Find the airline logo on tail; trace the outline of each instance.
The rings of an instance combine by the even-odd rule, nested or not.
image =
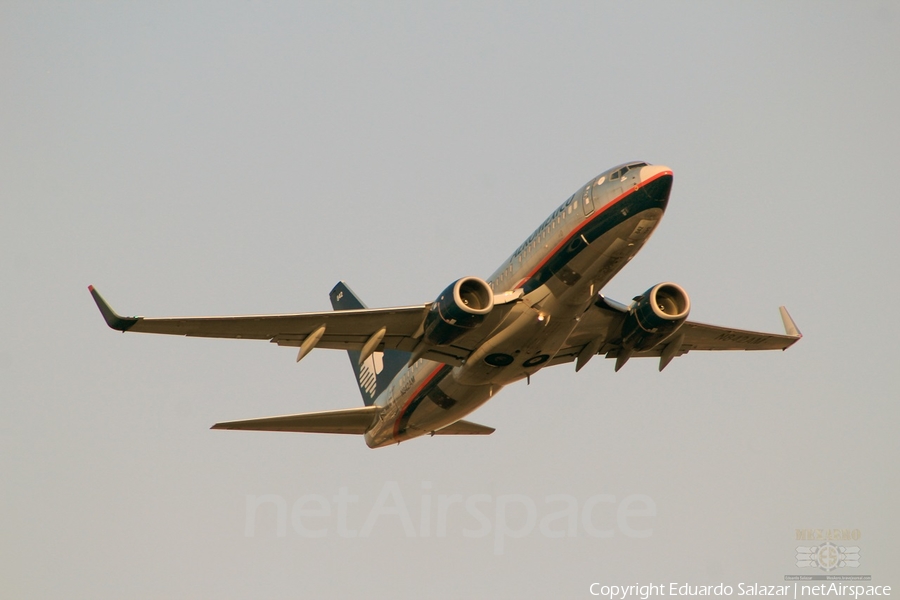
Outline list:
[[[370,397],[375,398],[377,379],[377,375],[381,373],[383,369],[383,352],[375,352],[365,361],[360,365],[359,380],[360,385]]]

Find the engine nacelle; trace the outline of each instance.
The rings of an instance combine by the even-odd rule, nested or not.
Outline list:
[[[690,300],[684,289],[673,283],[660,283],[647,290],[632,306],[623,324],[622,331],[622,346],[639,352],[649,350],[676,332],[686,320],[690,311]]]
[[[480,325],[491,311],[494,304],[493,292],[485,281],[476,277],[466,277],[456,281],[445,289],[433,303],[425,319],[423,340],[432,345],[442,345],[451,343],[467,332]]]

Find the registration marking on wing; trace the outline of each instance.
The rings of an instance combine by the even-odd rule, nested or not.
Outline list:
[[[715,338],[718,341],[725,341],[742,344],[749,344],[756,345],[764,343],[769,338],[766,336],[758,336],[744,333],[740,333],[731,331],[722,333]]]

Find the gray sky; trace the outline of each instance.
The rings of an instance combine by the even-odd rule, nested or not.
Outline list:
[[[14,598],[286,598],[359,594],[375,597],[589,597],[590,583],[783,583],[784,575],[821,572],[796,566],[797,528],[859,529],[860,567],[837,570],[897,587],[900,487],[898,479],[898,256],[896,183],[900,129],[900,8],[888,1],[843,3],[281,3],[0,3],[0,474],[0,596]],[[594,174],[629,159],[672,166],[676,178],[666,217],[647,247],[607,288],[608,296],[625,301],[659,281],[676,281],[690,292],[695,321],[780,332],[777,305],[786,304],[806,337],[787,353],[690,354],[658,374],[655,361],[633,360],[619,373],[599,358],[575,376],[572,365],[544,370],[530,383],[511,386],[471,417],[498,430],[487,438],[422,439],[372,452],[356,437],[208,431],[215,421],[356,406],[361,403],[345,353],[319,350],[295,365],[294,351],[265,343],[116,334],[105,327],[86,289],[93,283],[121,313],[157,316],[327,310],[330,286],[342,278],[372,307],[426,303],[458,276],[490,274],[554,208]],[[567,517],[540,525],[571,502],[579,512],[570,533]],[[651,515],[616,517],[635,498]],[[341,531],[339,494],[353,496]],[[279,537],[278,502],[286,507],[286,530]]]

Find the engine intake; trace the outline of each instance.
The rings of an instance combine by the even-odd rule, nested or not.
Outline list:
[[[622,346],[639,352],[649,350],[676,332],[686,320],[690,311],[690,300],[685,290],[675,283],[658,283],[636,299],[624,321],[622,329]]]
[[[467,332],[480,325],[491,311],[494,304],[493,292],[485,281],[476,277],[466,277],[458,280],[446,288],[433,303],[425,319],[423,340],[432,345],[442,345],[451,343]]]

